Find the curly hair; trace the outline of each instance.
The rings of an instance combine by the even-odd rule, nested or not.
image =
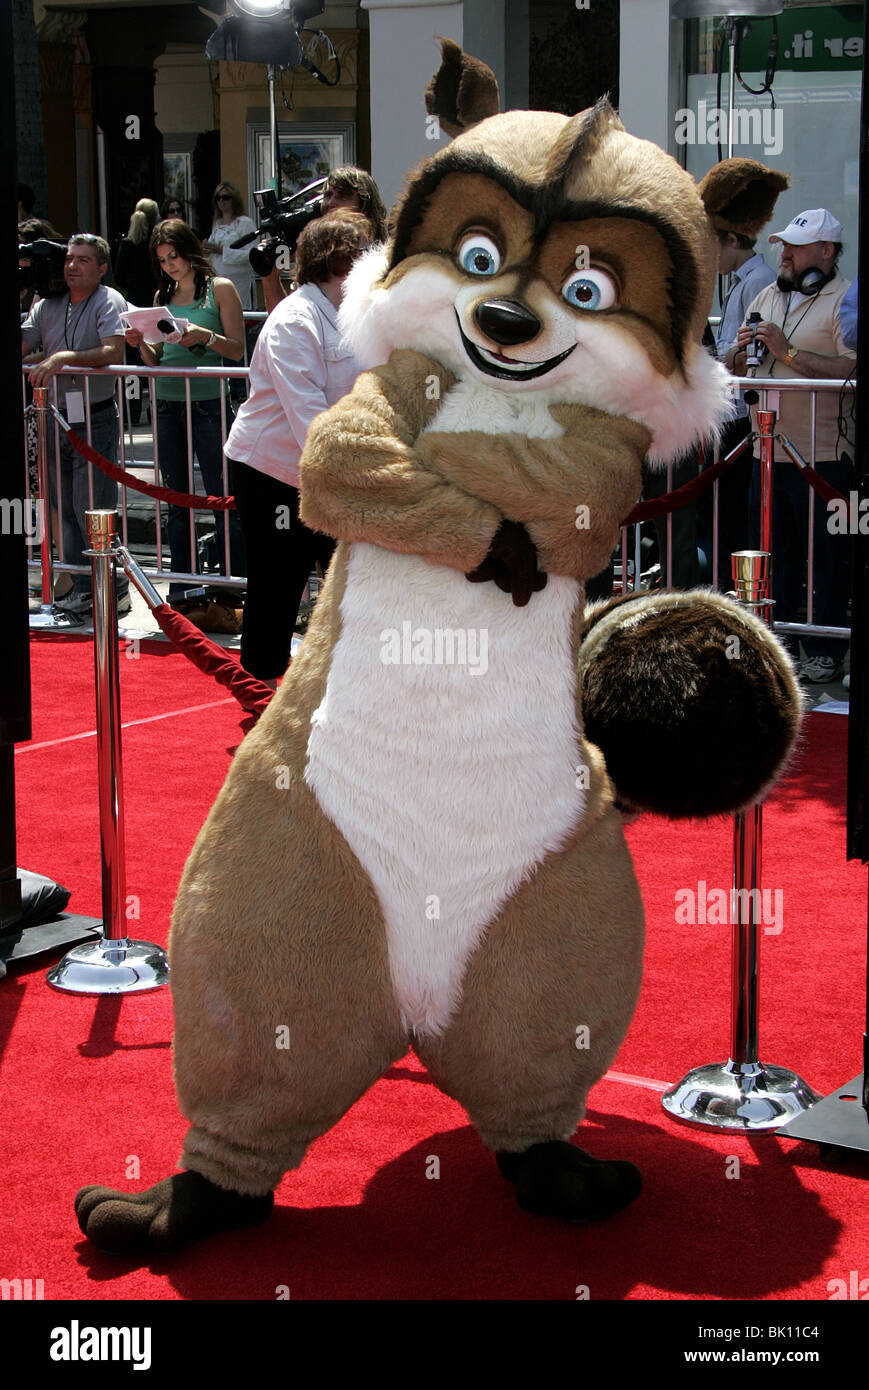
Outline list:
[[[355,195],[359,203],[359,210],[369,221],[373,230],[373,239],[379,242],[385,241],[387,233],[387,211],[376,183],[370,174],[356,166],[343,166],[330,172],[323,189],[323,198],[333,192],[341,196]]]
[[[346,274],[355,260],[360,256],[374,238],[372,223],[359,212],[341,209],[308,222],[299,236],[295,254],[295,278],[298,285],[309,283],[323,283],[333,276]]]
[[[149,246],[151,262],[157,285],[156,303],[162,305],[167,304],[175,287],[175,281],[164,273],[157,257],[157,246],[165,244],[171,245],[193,267],[195,274],[195,293],[197,300],[205,296],[209,280],[214,279],[215,272],[202,247],[200,240],[186,222],[177,217],[159,221],[153,230]]]

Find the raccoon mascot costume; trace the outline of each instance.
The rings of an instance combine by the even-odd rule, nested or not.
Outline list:
[[[637,1196],[641,1176],[630,1161],[601,1162],[571,1142],[591,1088],[607,1071],[627,1031],[641,983],[643,907],[623,833],[623,813],[647,809],[671,816],[713,815],[749,804],[775,781],[799,725],[800,697],[787,658],[764,626],[724,598],[707,592],[628,597],[584,614],[584,583],[604,568],[640,492],[643,457],[659,464],[714,432],[731,405],[726,372],[699,346],[717,272],[713,227],[694,181],[659,147],[628,135],[606,101],[571,118],[541,111],[499,114],[493,74],[448,41],[427,102],[455,139],[415,170],[393,215],[391,239],[353,267],[342,308],[343,329],[370,370],[312,426],[302,461],[302,519],[340,541],[302,649],[264,717],[243,742],[183,873],[171,929],[175,1077],[180,1105],[190,1121],[179,1172],[138,1195],[87,1186],[75,1201],[81,1229],[103,1250],[158,1251],[266,1219],[282,1176],[411,1045],[440,1087],[463,1105],[524,1209],[580,1222],[607,1217]],[[735,194],[770,199],[745,160]],[[589,1047],[576,1047],[578,1026],[588,1028]]]

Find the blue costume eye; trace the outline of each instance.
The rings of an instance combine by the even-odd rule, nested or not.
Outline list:
[[[461,243],[458,253],[459,264],[464,270],[473,275],[488,276],[494,275],[500,267],[500,254],[496,245],[489,237],[481,234],[471,234]]]
[[[562,287],[562,294],[566,301],[574,307],[585,310],[596,311],[610,308],[616,301],[616,287],[610,276],[602,270],[589,269],[573,273]]]

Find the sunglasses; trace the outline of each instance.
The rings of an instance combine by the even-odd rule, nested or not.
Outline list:
[[[216,198],[217,201],[232,201],[232,195],[228,194],[218,194]]]

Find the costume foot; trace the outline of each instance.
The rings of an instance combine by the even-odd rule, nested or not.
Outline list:
[[[496,1157],[500,1172],[516,1185],[518,1203],[523,1209],[538,1215],[548,1215],[578,1223],[601,1220],[624,1208],[639,1194],[642,1184],[640,1171],[631,1162],[599,1160],[566,1141],[550,1141],[537,1144],[522,1153],[498,1153]]]
[[[88,1186],[80,1189],[75,1198],[75,1210],[81,1230],[99,1250],[109,1252],[165,1252],[177,1250],[204,1237],[257,1224],[267,1219],[273,1207],[274,1195],[250,1196],[220,1188],[195,1171],[186,1171],[172,1176],[141,1193],[131,1194],[100,1186]]]

